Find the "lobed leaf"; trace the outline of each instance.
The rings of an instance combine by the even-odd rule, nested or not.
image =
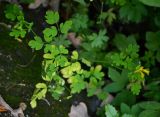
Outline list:
[[[41,38],[37,36],[34,37],[35,40],[28,41],[30,42],[28,43],[30,47],[36,50],[40,50],[43,46],[43,42]]]
[[[45,16],[46,20],[47,23],[52,25],[56,23],[58,23],[59,19],[59,13],[58,12],[48,11],[47,11]]]
[[[70,28],[71,30],[72,22],[73,21],[69,20],[64,23],[61,23],[60,26],[61,33],[66,34],[67,34],[67,33],[69,30]]]
[[[45,28],[45,30],[43,32],[45,41],[47,42],[51,42],[55,36],[56,36],[58,32],[57,33],[57,28],[54,26],[50,27],[52,28]]]

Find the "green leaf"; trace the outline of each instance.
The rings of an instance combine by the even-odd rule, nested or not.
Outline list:
[[[48,54],[45,54],[42,56],[46,59],[51,59],[55,58],[55,55],[47,53]]]
[[[97,65],[95,68],[95,71],[99,71],[98,72],[102,70],[102,66],[101,65]]]
[[[80,4],[85,6],[86,4],[84,0],[73,0],[75,1],[79,3],[80,3]]]
[[[61,44],[58,49],[59,49],[59,53],[62,54],[68,54],[68,50],[63,46]]]
[[[70,88],[71,86],[71,92],[74,93],[80,93],[80,91],[86,88],[86,84],[83,79],[80,75],[75,75],[77,76],[73,76],[69,78],[69,83],[71,83]]]
[[[43,88],[45,89],[40,89],[42,90],[38,92],[40,93],[37,94],[37,99],[39,99],[39,100],[43,98],[45,98],[47,92],[47,88]]]
[[[111,58],[113,62],[116,66],[119,66],[123,64],[123,58],[119,55],[121,54],[115,53],[112,55],[111,54]],[[125,55],[124,56],[125,58]]]
[[[84,82],[77,82],[75,83],[74,83],[70,85],[71,87],[71,93],[75,94],[73,93],[79,93],[84,89],[86,88],[86,83]]]
[[[97,95],[98,99],[103,100],[105,100],[107,98],[108,94],[107,92],[103,91],[99,92]]]
[[[128,78],[128,70],[123,69],[121,73],[120,83],[121,82],[125,84],[127,83],[129,79]]]
[[[49,92],[51,92],[52,96],[55,100],[59,100],[60,96],[62,95],[64,91],[64,87],[59,85],[60,86],[50,86]]]
[[[107,12],[107,20],[110,26],[112,23],[116,18],[116,14],[112,12]]]
[[[82,63],[83,63],[89,67],[91,67],[91,62],[83,58],[82,59]]]
[[[138,95],[139,94],[142,87],[140,83],[139,82],[137,83],[132,83],[131,86],[131,90],[134,95]]]
[[[61,74],[62,73],[64,78],[68,78],[72,76],[73,74],[73,72],[80,72],[81,68],[81,64],[78,62],[74,62],[76,63],[73,63],[69,66],[66,67],[61,70]]]
[[[139,106],[144,109],[153,110],[159,110],[160,108],[160,103],[155,101],[145,101],[147,102],[143,102],[139,103]]]
[[[107,12],[103,12],[99,15],[98,20],[100,20],[96,23],[101,24],[103,20],[104,22],[106,19],[109,24],[110,26],[112,24],[113,20],[117,19],[116,18],[116,15],[111,11],[113,10],[110,11],[109,9]]]
[[[129,55],[130,55],[131,58],[134,59],[132,58],[137,58],[138,56],[138,54],[137,54],[139,50],[139,45],[133,44],[135,45],[131,44],[128,46],[128,49],[127,47],[125,52]]]
[[[128,72],[126,70],[122,70],[122,73],[121,74],[114,69],[113,68],[109,68],[108,74],[109,76],[114,82],[107,85],[106,85],[104,89],[109,92],[117,92],[123,89],[125,86],[128,80],[128,76],[127,78]]]
[[[98,82],[98,80],[96,78],[92,77],[91,78],[90,76],[90,72],[85,71],[87,72],[83,73],[87,76],[84,77],[90,77],[90,79],[88,84],[87,87],[87,96],[89,97],[95,95],[95,94],[97,91],[98,89],[99,91],[99,86],[100,88],[103,84],[103,82]],[[104,100],[101,98],[104,98],[104,96],[106,100],[106,93],[108,92],[104,91],[100,91],[96,94],[98,98]]]
[[[123,103],[121,103],[120,108],[122,113],[124,114],[127,113],[125,114],[130,114],[131,113],[131,109],[130,108],[127,104]]]
[[[53,44],[57,46],[63,45],[65,47],[69,47],[71,45],[71,41],[68,41],[70,40],[66,38],[66,35],[60,35],[54,39]]]
[[[117,5],[123,6],[126,2],[126,0],[111,0],[111,2]]]
[[[101,65],[97,65],[95,68],[94,70],[93,68],[93,76],[99,80],[103,80],[102,79],[104,75],[104,74],[105,73],[101,72],[102,66]],[[92,72],[92,67],[91,70]]]
[[[34,108],[38,105],[37,104],[36,100],[31,100],[30,104],[32,108]]]
[[[77,72],[81,70],[81,64],[78,62],[74,62],[76,63],[72,63],[71,67],[71,71],[72,70]]]
[[[139,116],[140,117],[159,117],[160,113],[159,111],[151,110],[145,110],[141,112]]]
[[[24,16],[22,15],[18,16],[17,15],[17,20],[20,22],[25,24],[26,23],[22,21],[24,21]],[[28,23],[28,25],[26,27],[30,25]]]
[[[64,78],[68,78],[72,76],[73,75],[73,71],[69,69],[72,67],[70,66],[64,68],[61,70],[61,74],[62,73]]]
[[[47,88],[46,84],[44,83],[38,83],[37,85],[36,83],[36,88]]]
[[[61,79],[57,76],[59,75],[56,75],[57,65],[56,64],[51,61],[53,60],[49,61],[52,62],[47,66],[46,64],[45,69],[46,74],[43,74],[47,76],[48,76],[50,80],[52,80],[54,76],[54,81],[56,79]],[[57,77],[58,77],[59,78],[57,78]]]
[[[73,51],[72,54],[71,58],[75,60],[79,59],[78,58],[78,52],[77,51]]]
[[[98,48],[103,47],[104,44],[106,44],[104,43],[108,41],[109,37],[107,36],[106,35],[106,30],[100,30],[98,34],[94,33],[92,35],[88,36],[88,38],[91,42],[91,44],[92,48],[96,47],[100,47]]]
[[[157,51],[155,50],[159,49],[160,43],[159,39],[160,40],[159,38],[160,34],[159,30],[158,32],[147,32],[146,35],[146,39],[147,43],[145,45],[147,48],[148,49],[152,51]]]
[[[71,30],[72,22],[73,21],[69,20],[67,21],[63,24],[62,22],[60,25],[60,27],[61,33],[66,34],[67,34],[67,33],[69,30],[70,28]]]
[[[24,38],[26,34],[26,31],[22,29],[23,30],[13,29],[12,28],[12,33],[11,31],[9,35],[14,37],[17,38],[19,37]]]
[[[129,114],[123,114],[122,117],[135,117]]]
[[[45,44],[44,53],[46,53],[51,52],[53,56],[54,55],[55,56],[59,54],[59,50],[57,46],[48,44]]]
[[[135,3],[137,4],[132,4],[132,2],[128,2],[128,3],[122,6],[119,11],[120,17],[120,18],[126,22],[127,21],[128,22],[129,21],[133,22],[138,23],[143,19],[143,17],[147,15],[147,11],[143,4],[141,4],[138,2]]]
[[[119,116],[116,109],[111,105],[109,104],[108,103],[105,107],[105,113],[106,117],[119,117]]]
[[[124,84],[120,82],[114,82],[112,83],[111,83],[106,86],[105,86],[104,90],[110,92],[117,92],[123,89],[124,88]]]
[[[156,7],[160,7],[160,1],[158,0],[138,0],[141,2],[146,5]]]
[[[109,68],[108,75],[113,81],[117,81],[118,82],[121,77],[120,73],[118,72],[114,69],[110,67]]]
[[[60,95],[58,93],[54,92],[50,93],[52,94],[52,96],[55,100],[59,100],[60,99]]]
[[[47,91],[47,87],[45,83],[37,83],[36,86],[36,88],[33,95],[30,103],[32,108],[35,108],[37,104],[36,100],[39,99],[39,100],[43,98],[45,98]]]
[[[139,114],[142,110],[138,104],[136,104],[132,106],[131,109],[131,113],[136,116],[140,115]]]
[[[56,57],[55,60],[54,65],[55,63],[58,67],[59,66],[63,67],[68,65],[68,60],[65,56],[61,55],[60,55]]]
[[[73,24],[72,29],[73,30],[76,32],[85,31],[83,30],[87,29],[89,22],[88,24],[89,20],[89,19],[87,15],[85,14],[81,14],[77,13],[73,16],[72,20]]]
[[[96,86],[89,86],[91,87],[87,88],[87,96],[90,97],[94,95],[95,95],[95,93],[97,90]]]
[[[57,34],[57,28],[54,26],[50,27],[52,28],[45,28],[45,30],[43,32],[45,41],[47,42],[51,42],[53,39]]]
[[[17,16],[21,15],[22,17],[23,15],[22,11],[21,11],[19,6],[16,4],[10,4],[6,6],[5,13],[6,18],[11,20],[14,21],[17,17]]]
[[[125,50],[119,53],[113,53],[113,55],[111,55],[111,60],[113,61],[114,65],[119,66],[117,67],[122,67],[122,66],[126,69],[130,69],[130,70],[137,66],[138,60],[139,62],[138,56],[139,46],[137,45],[130,44]]]
[[[29,46],[32,48],[36,50],[40,50],[43,46],[43,42],[41,38],[37,36],[34,37],[35,40],[33,40],[29,41]]]
[[[52,25],[56,23],[58,23],[59,19],[59,13],[58,12],[48,11],[47,11],[45,16],[46,20],[47,23]]]
[[[134,95],[129,91],[124,90],[122,91],[116,95],[112,103],[117,106],[119,106],[122,102],[130,106],[136,103],[136,96]]]
[[[121,34],[116,34],[115,39],[114,37],[114,42],[117,48],[121,51],[125,49],[131,44],[137,44],[136,41],[135,37],[131,35],[131,36],[126,37],[125,35]]]

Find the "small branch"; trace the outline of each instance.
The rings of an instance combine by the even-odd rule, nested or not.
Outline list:
[[[51,105],[49,101],[47,99],[43,98],[42,100],[44,100],[48,105],[49,107]]]
[[[6,110],[13,111],[13,110],[4,100],[1,96],[0,94],[0,105],[2,105]]]
[[[29,66],[34,60],[36,56],[36,54],[34,54],[30,61],[26,64],[25,65],[17,64],[18,66],[24,68]]]
[[[25,117],[23,112],[26,108],[26,104],[24,103],[20,103],[20,105],[18,109],[12,109],[5,101],[0,94],[0,104],[3,108],[4,107],[5,110],[10,111],[13,116],[16,117]]]
[[[7,25],[6,23],[2,22],[0,22],[0,25],[6,28],[7,29],[11,29],[11,25]]]

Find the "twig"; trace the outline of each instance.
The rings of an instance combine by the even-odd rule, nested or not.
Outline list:
[[[47,99],[43,98],[42,100],[43,100],[50,106],[51,105],[49,101]]]
[[[6,28],[9,29],[11,29],[11,25],[7,25],[6,23],[2,22],[0,22],[0,26],[1,25]]]
[[[13,116],[16,117],[25,117],[23,112],[26,108],[26,104],[24,103],[20,103],[20,105],[18,109],[12,109],[5,101],[0,94],[0,105],[4,107],[7,111],[10,111]]]
[[[26,64],[25,65],[17,64],[19,66],[24,68],[29,66],[34,60],[36,56],[36,54],[34,54],[30,61]]]

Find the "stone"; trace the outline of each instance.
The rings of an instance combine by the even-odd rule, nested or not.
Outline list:
[[[89,117],[86,104],[83,102],[81,102],[77,105],[72,105],[70,111],[71,112],[67,115],[70,117]]]

